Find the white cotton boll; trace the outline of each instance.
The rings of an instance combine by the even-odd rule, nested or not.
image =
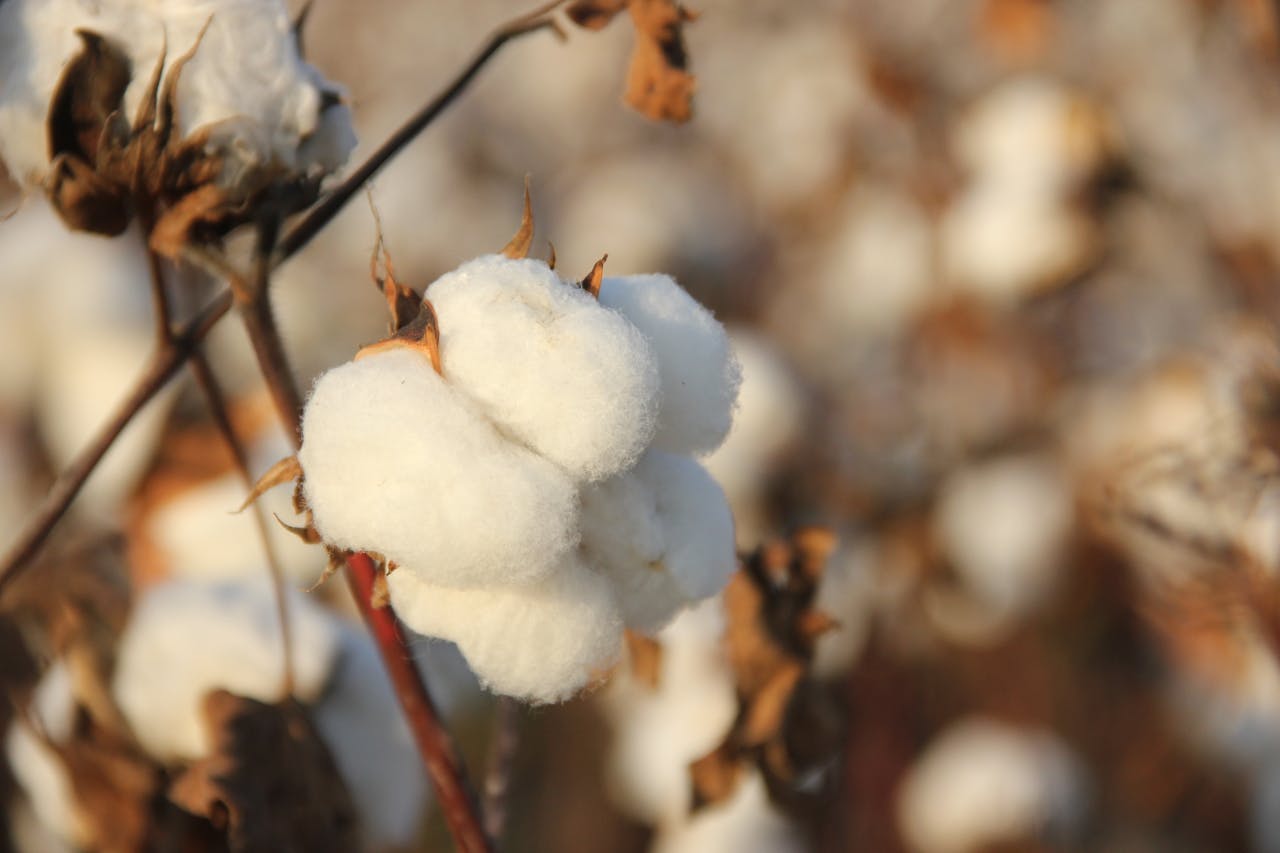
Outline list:
[[[653,447],[679,453],[708,453],[720,445],[730,428],[741,378],[739,365],[733,356],[724,327],[668,275],[652,274],[604,279],[599,296],[601,304],[622,314],[647,338],[656,355],[661,382],[661,401]]]
[[[613,586],[627,626],[647,633],[659,629],[683,607],[720,591],[736,567],[732,518],[721,490],[696,460],[651,449],[631,472],[584,489],[582,496],[582,550],[587,562],[601,571]]]
[[[299,58],[286,9],[278,0],[188,0],[160,3],[149,0],[6,0],[0,7],[0,153],[12,173],[27,181],[39,181],[48,164],[45,125],[50,100],[65,64],[80,51],[81,43],[74,31],[80,27],[103,35],[123,50],[131,61],[133,78],[123,98],[124,114],[132,118],[145,95],[153,67],[166,47],[168,65],[196,44],[201,27],[210,24],[198,49],[184,70],[177,91],[178,132],[182,139],[205,127],[214,127],[213,146],[228,156],[229,175],[266,166],[305,173],[329,171],[348,155],[355,142],[348,120],[322,112],[328,86],[314,69]]]
[[[741,367],[742,381],[732,426],[723,444],[701,461],[724,490],[732,510],[739,545],[748,546],[760,540],[767,530],[766,512],[761,504],[765,488],[781,457],[799,439],[804,417],[804,397],[796,377],[769,341],[744,328],[730,329],[731,345]]]
[[[1065,477],[1053,460],[1041,455],[1009,456],[966,468],[948,478],[941,488],[934,524],[942,548],[970,592],[1000,618],[1018,618],[1043,602],[1051,592],[1062,564],[1064,548],[1073,518],[1073,503]]]
[[[616,661],[621,651],[622,623],[608,581],[571,557],[557,571],[536,583],[461,590],[426,584],[409,568],[402,567],[387,576],[392,604],[403,622],[418,633],[455,642],[486,689],[535,703],[554,703],[570,698]]]
[[[613,735],[605,767],[611,797],[629,816],[656,826],[683,821],[691,805],[688,765],[716,747],[730,728],[738,709],[736,693],[721,643],[725,619],[720,601],[708,601],[680,615],[657,637],[662,647],[661,668],[656,689],[620,673],[600,697],[610,721]]]
[[[20,714],[11,725],[5,741],[5,754],[16,781],[25,793],[39,822],[61,840],[76,846],[85,846],[90,843],[89,828],[80,813],[69,772],[59,757]],[[55,663],[44,675],[34,691],[28,712],[41,733],[54,743],[65,740],[70,734],[74,719],[75,703],[69,670],[61,663]]]
[[[407,348],[391,348],[329,370],[317,383],[303,415],[303,444],[298,457],[304,472],[304,491],[317,528],[329,543],[345,549],[374,551],[401,565],[407,565],[429,582],[460,586],[533,580],[553,570],[577,541],[577,500],[573,483],[552,463],[501,437],[461,394],[434,372],[427,355]]]
[[[238,473],[231,473],[188,490],[159,506],[147,516],[145,532],[165,556],[165,562],[174,576],[194,578],[242,577],[255,576],[262,572],[266,557],[262,540],[252,507],[237,513],[249,490]],[[309,586],[318,579],[328,559],[321,548],[304,542],[277,522],[276,517],[289,525],[302,526],[306,520],[293,511],[291,490],[281,487],[263,495],[255,502],[265,517],[271,547],[286,577],[298,585]]]
[[[654,356],[644,338],[626,320],[604,309],[587,293],[562,281],[540,260],[512,260],[492,254],[469,262],[431,284],[426,292],[439,318],[442,367],[447,380],[475,400],[501,430],[567,470],[576,479],[599,480],[631,466],[653,436],[658,380]]]
[[[310,711],[319,735],[329,749],[359,815],[362,837],[370,850],[411,848],[420,829],[428,796],[428,784],[421,759],[371,635],[356,626],[342,626],[339,656],[329,687]],[[437,680],[430,680],[434,698],[441,704]]]
[[[112,688],[121,711],[144,748],[159,761],[192,760],[208,754],[211,745],[203,720],[203,698],[217,688],[269,703],[281,699],[283,664],[277,606],[271,585],[265,580],[202,581],[175,580],[150,588],[137,604],[121,638]],[[313,701],[321,692],[333,668],[341,640],[337,620],[302,594],[289,591],[288,603],[296,697],[305,702]]]
[[[994,301],[1015,301],[1060,284],[1084,267],[1094,248],[1096,236],[1093,224],[1084,216],[1066,206],[1054,195],[1038,188],[1026,189],[1008,182],[981,179],[964,190],[944,213],[941,228],[941,253],[944,276],[956,287]]]
[[[661,828],[652,848],[653,853],[800,853],[810,849],[799,828],[770,803],[764,781],[758,772],[751,772],[743,778],[735,792],[727,802],[706,808],[687,822]]]
[[[898,799],[898,823],[910,847],[920,853],[967,853],[1003,843],[1042,838],[1046,832],[1069,830],[1082,818],[1087,803],[1083,770],[1066,745],[1050,733],[1014,727],[995,720],[976,717],[953,723],[926,748],[903,782]]]

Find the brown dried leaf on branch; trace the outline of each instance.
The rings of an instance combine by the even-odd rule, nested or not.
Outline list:
[[[837,626],[834,620],[812,604],[826,564],[836,545],[834,534],[823,528],[806,528],[794,533],[790,540],[766,544],[746,559],[740,571],[732,577],[725,591],[725,606],[728,622],[724,640],[739,699],[739,714],[723,742],[713,751],[690,765],[695,808],[724,801],[734,793],[746,763],[755,760],[770,781],[786,785],[794,781],[802,770],[787,733],[788,720],[797,715],[796,698],[805,681],[818,637]]]
[[[226,831],[229,849],[235,853],[265,853],[269,851],[348,851],[358,849],[355,814],[351,800],[330,755],[301,707],[294,703],[268,705],[223,691],[214,691],[205,698],[205,722],[215,745],[211,756],[192,765],[175,780],[169,789],[170,800],[189,812],[205,818]]]
[[[630,14],[636,33],[636,41],[631,58],[624,101],[643,115],[656,120],[684,122],[692,116],[692,99],[696,86],[696,79],[688,70],[688,58],[683,36],[683,25],[696,19],[696,14],[674,0],[577,0],[566,9],[569,18],[586,29],[598,30],[610,23],[615,16],[625,8]]]

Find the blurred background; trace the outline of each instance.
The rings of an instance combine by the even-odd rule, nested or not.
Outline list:
[[[795,529],[820,524],[837,535],[811,605],[836,622],[796,659],[800,674],[775,731],[737,756],[732,790],[709,805],[690,793],[688,766],[720,745],[749,696],[723,638],[738,617],[713,600],[664,631],[657,687],[624,666],[609,685],[565,706],[521,710],[505,848],[514,851],[1280,851],[1280,6],[1267,0],[703,0],[685,34],[698,88],[691,122],[659,127],[620,104],[632,33],[623,16],[601,32],[540,33],[510,45],[455,106],[375,179],[370,190],[399,279],[419,289],[468,258],[501,248],[518,225],[523,177],[531,175],[538,256],[553,242],[560,272],[577,279],[606,251],[608,274],[668,271],[729,326],[746,376],[733,433],[707,463],[731,498],[740,550],[764,561]],[[0,723],[23,726],[30,692],[87,622],[120,626],[119,596],[74,578],[130,577],[136,591],[169,577],[230,578],[264,571],[251,521],[230,514],[244,493],[187,379],[136,422],[64,522],[34,585],[7,594],[0,638],[9,695]],[[145,260],[122,242],[67,235],[36,199],[0,226],[0,542],[12,541],[37,497],[110,412],[151,351]],[[461,68],[492,27],[527,8],[511,0],[321,3],[306,24],[307,57],[348,92],[364,156]],[[274,293],[289,350],[306,381],[383,334],[385,318],[368,270],[376,229],[367,203],[356,202],[277,276]],[[208,346],[259,471],[284,454],[241,330],[226,322]],[[45,806],[11,734],[4,783],[10,849],[76,849],[67,814]],[[474,768],[484,766],[494,709],[447,647],[432,645],[432,676]],[[308,587],[325,559],[281,533],[278,545],[291,577]],[[416,798],[405,819],[428,849],[449,849],[441,822]],[[332,583],[319,593],[336,612],[350,612]],[[407,848],[404,833],[371,847]],[[270,508],[289,520],[287,494]]]

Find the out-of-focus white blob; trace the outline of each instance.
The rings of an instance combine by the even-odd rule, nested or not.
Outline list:
[[[149,588],[134,609],[119,644],[112,688],[117,702],[136,737],[149,754],[161,762],[196,759],[208,754],[212,746],[204,723],[203,699],[211,690],[222,689],[265,702],[279,701],[283,684],[282,637],[272,588],[266,579],[220,581],[174,580]],[[287,602],[293,657],[294,695],[303,702],[315,702],[327,682],[341,647],[340,623],[305,596],[289,590]]]
[[[851,191],[834,217],[831,236],[820,251],[812,274],[815,303],[805,307],[806,320],[830,329],[842,347],[856,343],[856,337],[876,334],[891,335],[900,332],[936,294],[933,271],[933,227],[920,203],[895,187],[859,184]]]
[[[328,173],[342,164],[356,142],[345,106],[328,107],[326,96],[333,91],[314,68],[300,60],[285,5],[277,0],[185,0],[160,4],[147,0],[108,0],[92,3],[81,0],[8,0],[0,6],[0,156],[12,174],[27,182],[40,182],[49,164],[45,125],[51,98],[65,64],[81,50],[77,29],[89,30],[107,38],[130,58],[132,78],[123,100],[123,114],[132,118],[147,92],[152,69],[165,50],[170,71],[176,58],[193,47],[206,24],[208,28],[177,86],[177,129],[183,139],[206,127],[213,131],[209,146],[225,158],[223,179],[234,184],[242,174],[259,169],[280,169],[305,175]]]
[[[800,853],[810,849],[798,827],[779,812],[769,801],[764,781],[757,772],[751,772],[744,777],[728,802],[709,807],[687,822],[662,828],[652,847],[653,853]]]
[[[1073,499],[1064,476],[1054,461],[1043,455],[1008,456],[971,466],[952,475],[942,486],[933,523],[942,549],[962,580],[967,591],[994,622],[1007,624],[1024,616],[1044,602],[1051,593],[1063,563],[1063,552],[1073,519]]]
[[[741,368],[742,380],[732,426],[723,444],[703,460],[704,465],[724,490],[733,514],[737,545],[749,548],[765,535],[768,522],[767,513],[761,503],[770,475],[782,457],[798,440],[805,416],[805,398],[795,376],[769,341],[746,328],[730,329],[731,346]]]
[[[46,741],[57,743],[70,736],[74,718],[75,704],[69,669],[57,662],[44,674],[33,695],[26,719],[20,713],[11,725],[5,740],[6,758],[16,780],[30,802],[31,809],[39,823],[59,841],[73,847],[82,847],[91,843],[90,829],[80,812],[74,796],[73,784],[66,766]]]
[[[618,673],[600,699],[611,722],[613,737],[605,768],[611,797],[629,816],[653,825],[673,825],[684,821],[690,806],[689,764],[714,749],[731,726],[737,710],[736,692],[720,646],[725,621],[720,600],[712,600],[683,613],[657,636],[662,648],[660,676],[656,688],[641,683],[626,672]]]
[[[21,797],[13,797],[8,805],[6,815],[9,839],[16,853],[76,853],[77,847],[45,824],[28,799]]]
[[[330,544],[353,550],[373,550],[433,583],[467,586],[533,580],[554,571],[578,539],[577,500],[573,482],[551,462],[502,437],[468,399],[435,373],[425,353],[394,347],[329,370],[316,384],[303,416],[303,444],[298,457],[304,472],[304,490],[316,527]]]
[[[356,807],[366,848],[372,850],[411,848],[419,833],[429,792],[422,762],[376,648],[369,634],[357,626],[343,626],[335,671],[327,689],[310,711],[318,732],[329,749]],[[441,693],[438,680],[430,679],[434,699],[445,712],[452,703],[450,697]]]
[[[1016,727],[992,719],[972,717],[951,724],[926,749],[903,781],[898,798],[898,823],[905,840],[916,853],[971,853],[996,844],[1041,839],[1054,833],[1069,832],[1085,816],[1088,793],[1082,767],[1066,745],[1050,732]]]
[[[842,548],[828,563],[818,588],[813,606],[836,620],[836,626],[820,635],[816,642],[810,671],[818,678],[836,678],[853,667],[865,646],[871,630],[879,598],[885,593],[878,589],[879,580],[877,576],[879,552],[873,542],[855,540]]]
[[[806,201],[833,183],[847,166],[848,153],[860,115],[880,110],[869,90],[856,47],[840,28],[831,26],[816,18],[802,17],[780,27],[780,21],[697,45],[699,90],[718,94],[699,101],[694,125],[706,126],[735,158],[755,196],[769,208],[787,208]],[[741,57],[752,56],[752,61],[744,64]],[[690,39],[697,40],[697,33],[691,30]]]
[[[0,226],[0,253],[6,261],[0,275],[0,407],[20,411],[34,406],[39,432],[58,470],[65,467],[105,423],[142,372],[154,347],[146,261],[141,237],[135,231],[117,241],[67,231],[44,201],[31,197],[14,217]],[[152,453],[174,394],[172,387],[161,394],[134,419],[92,475],[77,500],[76,508],[102,520],[114,519],[123,498],[133,489]]]
[[[458,589],[427,584],[415,573],[402,567],[387,575],[392,604],[403,622],[416,632],[456,643],[470,666],[488,690],[536,703],[555,703],[570,698],[613,664],[621,653],[622,624],[611,589],[606,579],[571,557],[547,577],[533,583]]]
[[[489,255],[468,262],[429,285],[425,295],[435,308],[440,328],[440,352],[445,378],[459,391],[474,400],[499,429],[565,469],[576,480],[597,480],[631,467],[653,437],[659,390],[659,369],[667,375],[661,346],[667,339],[652,341],[649,329],[630,318],[640,329],[606,309],[589,294],[562,281],[544,262]],[[680,289],[680,294],[692,304],[670,322],[685,322],[691,355],[703,355],[694,310],[707,313]]]
[[[741,378],[740,367],[733,355],[725,328],[671,277],[660,273],[604,279],[599,296],[600,304],[622,315],[639,330],[655,352],[661,383],[661,399],[653,447],[675,453],[708,453],[720,445],[731,426]]]

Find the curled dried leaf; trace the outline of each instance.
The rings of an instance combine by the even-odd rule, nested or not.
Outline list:
[[[625,100],[632,107],[649,118],[675,122],[685,122],[692,116],[692,99],[695,89],[695,77],[687,71],[688,59],[682,32],[683,24],[694,20],[696,16],[674,0],[631,0],[628,6],[637,34],[637,39],[628,73]]]

